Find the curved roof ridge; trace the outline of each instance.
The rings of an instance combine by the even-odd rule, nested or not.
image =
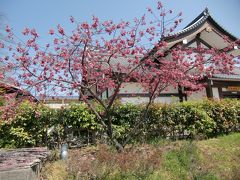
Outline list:
[[[208,11],[209,17],[222,31],[227,32],[225,33],[229,35],[228,36],[234,40],[237,40],[238,38],[230,32],[223,27],[220,23],[217,22],[219,21],[217,21],[211,16],[209,12]]]
[[[229,37],[233,40],[237,40],[238,38],[222,27],[217,21],[213,19],[209,12],[209,9],[206,7],[202,13],[201,13],[192,21],[184,28],[181,30],[171,34],[165,37],[166,38],[172,38],[172,37],[180,35],[196,28],[201,25],[209,19],[212,23]]]
[[[197,21],[201,18],[210,16],[210,14],[208,8],[206,7],[203,12],[202,12],[193,20],[185,27],[182,29],[185,29],[191,26],[197,22],[195,21]]]

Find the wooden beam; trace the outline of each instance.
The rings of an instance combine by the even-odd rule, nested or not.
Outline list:
[[[178,88],[179,100],[181,102],[183,102],[183,94],[182,87],[179,85],[178,84]]]
[[[207,85],[206,90],[208,99],[209,98],[213,98],[213,95],[211,81],[213,81],[208,79],[207,81]]]
[[[205,41],[199,37],[199,39],[198,39],[200,43],[204,44],[204,45],[210,49],[212,48],[214,48]]]

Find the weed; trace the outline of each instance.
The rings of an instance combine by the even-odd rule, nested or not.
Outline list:
[[[128,179],[132,180],[139,179],[155,180],[168,179],[166,180],[179,179],[206,180],[227,179],[239,179],[240,175],[240,133],[236,133],[227,136],[223,136],[218,138],[200,141],[178,141],[172,142],[154,141],[157,143],[128,146],[122,152],[118,152],[109,146],[105,145],[99,145],[96,147],[86,147],[79,150],[70,150],[69,154],[69,158],[67,162],[58,161],[47,164],[42,173],[42,177],[45,179],[95,179],[120,180]]]

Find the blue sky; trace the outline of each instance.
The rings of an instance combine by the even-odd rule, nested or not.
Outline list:
[[[36,28],[42,38],[47,37],[48,29],[55,27],[59,24],[68,29],[70,29],[69,17],[72,15],[79,21],[89,21],[92,15],[96,15],[102,19],[113,19],[115,22],[121,19],[130,20],[141,15],[146,11],[146,7],[154,7],[156,0],[80,0],[0,0],[0,12],[3,16],[1,20],[3,24],[8,24],[14,28],[14,32],[20,33],[26,27]],[[171,9],[176,12],[183,12],[183,22],[179,28],[182,28],[186,25],[205,9],[206,5],[209,8],[210,12],[217,22],[234,35],[240,38],[240,23],[239,19],[240,17],[239,13],[240,9],[240,0],[164,0],[163,3],[167,9]]]

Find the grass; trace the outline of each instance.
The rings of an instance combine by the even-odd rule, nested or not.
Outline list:
[[[226,136],[221,137],[216,139],[212,139],[207,141],[202,141],[198,142],[198,147],[200,151],[201,157],[201,161],[203,168],[203,169],[207,170],[213,174],[215,174],[217,179],[240,179],[240,134],[238,133],[239,134],[234,134]]]
[[[57,161],[48,164],[43,168],[42,175],[43,179],[115,179],[128,179],[132,180],[139,179],[159,180],[164,179],[168,180],[177,179],[209,180],[222,179],[231,179],[235,180],[240,179],[240,133],[233,134],[212,139],[200,141],[178,141],[172,142],[160,140],[153,143],[131,146],[127,147],[123,152],[119,153],[110,147],[105,145],[101,145],[94,147],[88,147],[77,150],[71,150],[69,153],[69,158],[67,162]]]

